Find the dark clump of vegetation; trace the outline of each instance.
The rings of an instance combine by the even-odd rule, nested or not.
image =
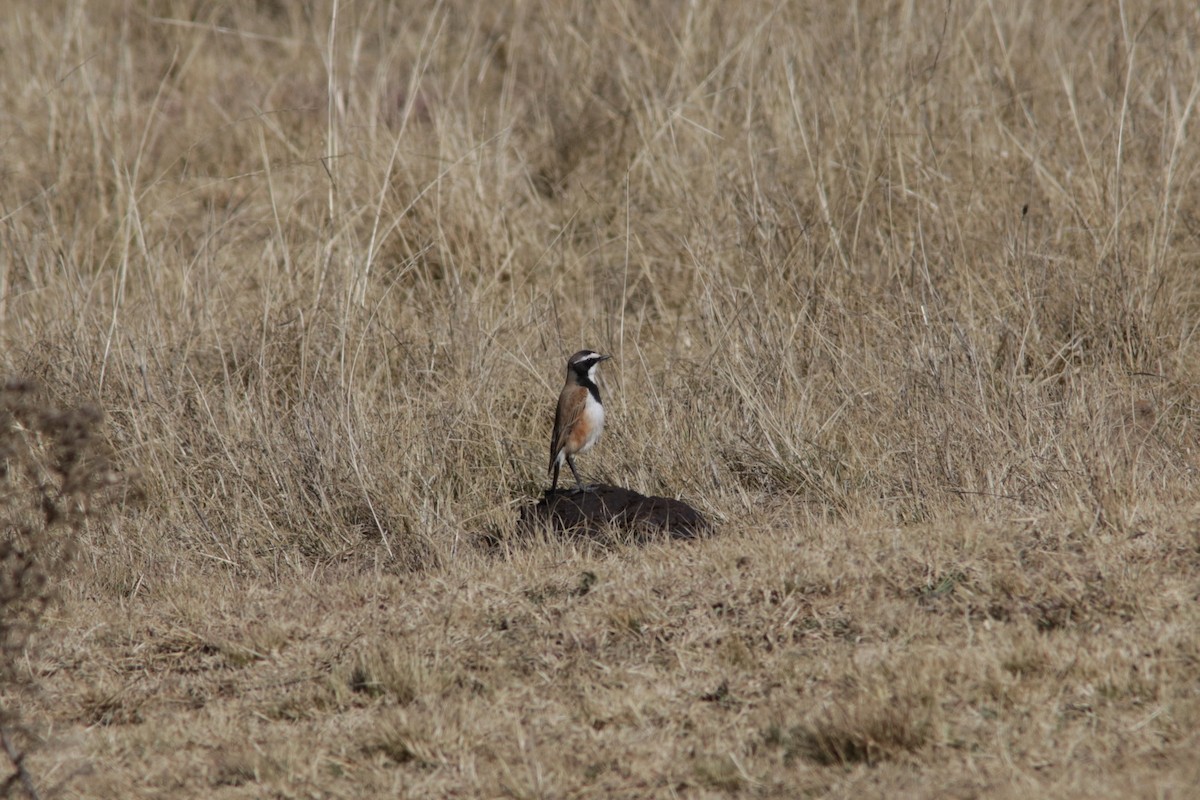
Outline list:
[[[782,749],[785,761],[790,762],[798,757],[823,766],[862,764],[874,764],[895,759],[903,754],[917,752],[928,743],[930,730],[927,716],[896,702],[894,698],[885,702],[865,702],[854,707],[828,710],[808,722],[786,728],[776,725],[769,727],[764,734],[764,742],[769,746]]]
[[[0,623],[0,692],[10,699],[34,688],[20,664],[44,615],[55,596],[56,578],[61,576],[72,553],[74,538],[91,512],[103,505],[103,494],[119,482],[98,432],[103,415],[91,405],[57,408],[31,383],[11,379],[0,390]],[[36,783],[25,765],[26,736],[18,710],[6,702],[0,705],[0,737],[12,770],[2,785],[6,796],[19,785],[28,796],[37,797]]]

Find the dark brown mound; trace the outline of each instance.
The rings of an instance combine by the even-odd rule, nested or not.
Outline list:
[[[546,492],[539,503],[522,508],[519,526],[522,531],[545,526],[560,532],[589,535],[602,535],[605,531],[614,529],[626,532],[638,540],[664,534],[676,539],[693,539],[709,531],[712,526],[697,509],[679,500],[653,496],[649,497],[619,486],[597,484],[585,490],[561,489]]]

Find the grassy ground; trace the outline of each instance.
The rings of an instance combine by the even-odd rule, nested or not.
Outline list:
[[[26,765],[44,795],[70,797],[1194,797],[1200,781],[1200,462],[1200,143],[1196,131],[1200,22],[1193,2],[701,3],[625,0],[527,3],[17,2],[0,29],[0,366],[47,409],[98,406],[96,474],[68,493],[95,496],[77,540],[55,604],[9,670],[0,697],[25,720]],[[516,534],[516,509],[544,489],[547,439],[565,357],[585,345],[615,355],[602,369],[609,430],[580,465],[586,476],[690,500],[720,524],[717,536],[694,543],[580,542]],[[4,512],[28,517],[56,472],[4,470]],[[53,457],[29,426],[9,424],[7,459]]]

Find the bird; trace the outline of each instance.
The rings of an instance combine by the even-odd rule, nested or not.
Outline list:
[[[556,490],[561,467],[565,461],[570,468],[576,482],[575,492],[585,489],[574,464],[573,456],[587,451],[596,443],[604,427],[605,415],[598,386],[595,381],[598,364],[612,357],[586,349],[577,352],[567,360],[565,384],[559,397],[550,444],[550,460],[548,472],[552,477],[551,493]]]

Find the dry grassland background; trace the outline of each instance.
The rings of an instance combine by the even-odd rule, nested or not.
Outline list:
[[[6,652],[2,703],[24,721],[13,733],[42,795],[67,797],[1196,797],[1200,780],[1200,337],[1200,12],[1191,0],[1172,2],[522,2],[13,2],[0,25],[0,358],[4,376],[4,535],[39,542],[59,595],[19,654]],[[566,356],[585,345],[616,356],[602,369],[609,430],[580,466],[586,477],[689,500],[719,523],[717,536],[693,543],[519,537],[516,510],[542,491],[552,410]]]

